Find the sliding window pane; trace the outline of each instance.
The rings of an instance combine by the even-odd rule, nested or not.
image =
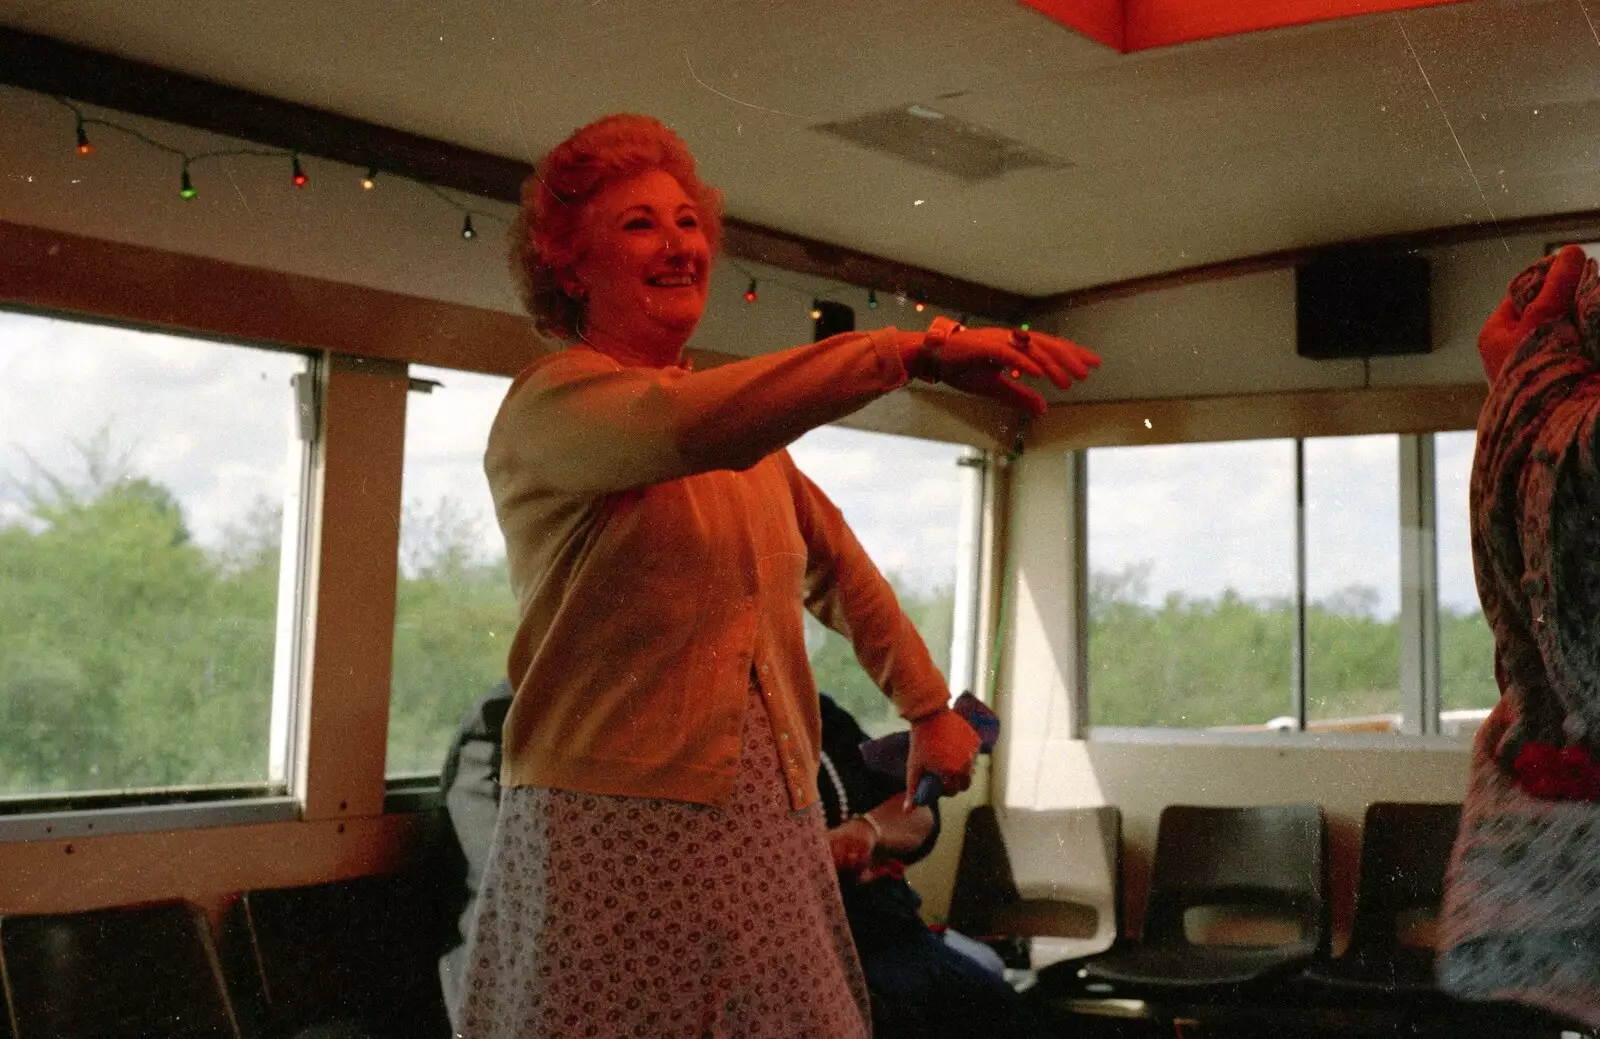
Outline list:
[[[1470,738],[1486,712],[1498,700],[1499,692],[1494,676],[1492,636],[1483,616],[1476,588],[1471,552],[1468,490],[1477,434],[1471,430],[1434,435],[1435,454],[1439,611],[1441,732]]]
[[[1308,727],[1314,730],[1400,731],[1399,624],[1400,579],[1399,542],[1399,439],[1392,435],[1308,439],[1305,443],[1306,559],[1306,671]]]
[[[482,462],[489,429],[511,380],[505,378],[412,365],[410,373],[419,389],[408,395],[404,457],[399,570],[386,772],[391,778],[437,774],[461,718],[473,702],[506,676],[507,654],[517,617],[505,564],[504,544],[495,517]]]
[[[292,593],[304,451],[299,438],[292,378],[310,372],[302,355],[0,311],[0,715],[0,798],[239,785],[282,786],[290,649],[293,604],[280,621],[280,573]]]
[[[807,434],[789,448],[796,463],[840,509],[869,556],[889,580],[940,669],[949,679],[953,648],[958,662],[971,651],[971,629],[965,621],[975,598],[971,562],[977,558],[972,541],[979,469],[959,464],[974,452],[964,446],[827,426]],[[870,734],[880,734],[905,725],[857,662],[848,642],[807,615],[807,644],[818,687],[850,711]]]
[[[1268,441],[1096,449],[1088,452],[1089,680],[1090,721],[1096,726],[1217,727],[1257,728],[1292,714],[1295,568],[1294,441]]]

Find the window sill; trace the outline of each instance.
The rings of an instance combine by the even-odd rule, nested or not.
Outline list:
[[[1117,744],[1240,747],[1255,747],[1281,749],[1321,749],[1347,751],[1427,751],[1469,755],[1472,745],[1470,738],[1404,733],[1227,731],[1109,726],[1096,726],[1089,729],[1086,740],[1091,743]]]
[[[30,802],[18,802],[12,814],[0,815],[0,842],[47,840],[254,824],[295,820],[301,809],[295,798],[285,795],[276,795],[158,804],[121,805],[99,808],[43,808],[29,811]]]

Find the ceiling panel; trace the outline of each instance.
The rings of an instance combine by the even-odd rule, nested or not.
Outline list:
[[[532,160],[576,126],[610,110],[654,113],[680,129],[738,217],[1012,291],[1043,295],[1258,253],[1439,226],[1597,207],[1600,188],[1600,40],[1578,0],[1481,0],[1119,55],[1011,0],[857,0],[683,0],[672,5],[636,0],[345,0],[333,5],[272,0],[172,0],[153,18],[147,5],[69,0],[0,0],[0,23],[499,155]],[[929,106],[1070,162],[1068,168],[1020,170],[974,184],[817,131],[815,125],[915,102]]]

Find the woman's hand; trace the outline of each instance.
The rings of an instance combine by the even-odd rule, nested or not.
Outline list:
[[[908,367],[919,377],[1025,409],[1036,415],[1043,414],[1047,406],[1042,395],[1020,381],[1023,375],[1047,378],[1062,390],[1083,379],[1102,362],[1096,354],[1065,339],[1041,333],[999,328],[966,328],[939,317],[917,345]]]
[[[842,871],[859,871],[871,866],[876,848],[876,833],[869,823],[858,816],[847,820],[829,831],[829,847],[836,869]]]
[[[908,758],[906,804],[910,804],[922,772],[934,774],[940,779],[945,796],[965,791],[970,786],[974,764],[980,745],[979,735],[968,722],[947,707],[912,723]]]
[[[1512,289],[1488,319],[1479,334],[1478,347],[1487,378],[1492,382],[1509,359],[1529,336],[1541,327],[1563,318],[1572,318],[1574,296],[1586,262],[1586,256],[1580,247],[1568,245],[1559,251],[1543,273],[1543,281],[1534,297],[1524,306],[1519,306],[1517,289],[1525,277],[1537,276],[1536,268],[1548,262],[1543,260],[1514,280]]]

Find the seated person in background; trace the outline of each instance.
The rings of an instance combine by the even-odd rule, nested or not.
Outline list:
[[[1015,1037],[1047,1034],[1003,977],[1003,964],[993,950],[951,931],[942,939],[929,931],[919,915],[920,898],[903,878],[904,867],[928,855],[941,832],[936,807],[907,808],[904,781],[868,768],[859,748],[866,736],[852,715],[825,694],[821,695],[822,749],[818,786],[829,829],[830,849],[839,872],[842,900],[871,995],[874,1035],[879,1039],[906,1037]]]
[[[467,949],[466,944],[497,819],[500,794],[501,740],[504,723],[514,695],[508,680],[502,679],[475,703],[464,716],[441,769],[440,784],[450,822],[449,833],[445,834],[440,890],[454,893],[457,932],[447,937],[439,965],[442,988],[453,1031],[460,1032],[460,987],[465,973]]]
[[[858,747],[865,735],[850,713],[824,695],[820,697],[822,716],[822,752],[818,785],[829,828],[829,847],[840,870],[841,895],[872,998],[875,1035],[880,1039],[899,1037],[1006,1037],[1045,1034],[1033,1024],[1020,997],[1004,981],[999,957],[985,947],[951,932],[942,940],[929,931],[918,914],[920,899],[903,878],[904,866],[928,854],[940,832],[935,808],[906,809],[904,780],[868,770]],[[441,984],[453,1027],[458,1027],[467,937],[498,810],[501,731],[513,696],[508,682],[500,682],[467,711],[441,771],[441,786],[457,849],[448,856],[446,885],[463,893],[457,936],[440,960]]]

